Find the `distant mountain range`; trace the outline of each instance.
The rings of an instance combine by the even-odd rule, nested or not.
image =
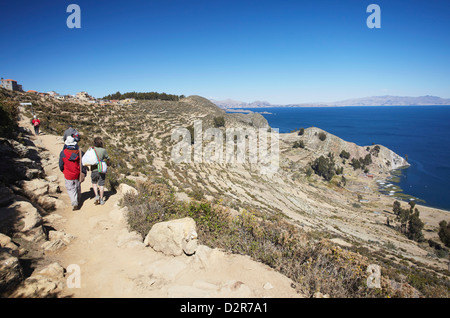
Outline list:
[[[252,108],[275,107],[320,107],[343,106],[408,106],[431,105],[450,105],[450,99],[446,99],[439,97],[427,95],[427,96],[414,97],[392,96],[386,95],[384,96],[378,96],[350,99],[328,103],[305,103],[281,105],[274,104],[264,101],[257,101],[250,103],[228,99],[220,101],[209,99],[215,104],[221,108],[225,109],[242,108]]]

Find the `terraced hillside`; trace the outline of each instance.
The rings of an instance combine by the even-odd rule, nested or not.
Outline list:
[[[201,120],[203,130],[217,126],[225,135],[227,127],[244,128],[256,131],[261,128],[271,132],[267,122],[260,114],[229,114],[202,97],[191,96],[178,101],[140,101],[134,104],[103,106],[40,100],[29,94],[11,94],[8,98],[23,101],[32,101],[33,108],[22,108],[24,113],[36,113],[43,122],[43,130],[61,135],[69,123],[82,133],[81,147],[86,150],[95,136],[102,136],[112,160],[112,165],[108,174],[108,187],[113,188],[123,181],[132,185],[149,178],[162,180],[169,185],[180,200],[208,200],[226,208],[233,214],[238,215],[247,211],[257,211],[259,215],[280,215],[291,224],[318,240],[325,238],[345,249],[355,252],[386,268],[384,273],[404,282],[409,282],[407,273],[415,275],[423,270],[445,282],[439,292],[448,293],[448,260],[436,257],[434,249],[426,242],[418,243],[409,239],[396,228],[395,216],[392,212],[394,198],[380,195],[377,181],[390,177],[390,169],[407,165],[405,160],[388,149],[380,145],[361,147],[324,132],[318,128],[307,128],[301,136],[297,133],[280,134],[279,141],[280,148],[279,169],[269,164],[252,163],[236,164],[196,162],[186,163],[175,163],[172,159],[172,150],[177,141],[172,141],[172,134],[176,128],[184,127],[192,131],[195,120]],[[426,239],[439,240],[437,233],[438,223],[444,219],[449,220],[448,213],[418,205],[425,224],[424,233]],[[337,168],[342,169],[339,174],[334,174],[329,181],[311,171],[312,162],[320,157],[333,159]],[[365,166],[371,177],[361,169],[355,169],[350,160],[364,158],[371,155]],[[349,152],[347,159],[339,157],[343,150]],[[294,147],[294,143],[302,141],[302,147]],[[190,144],[192,152],[199,143]],[[324,139],[320,138],[321,133],[326,135]],[[391,225],[386,225],[388,217]]]

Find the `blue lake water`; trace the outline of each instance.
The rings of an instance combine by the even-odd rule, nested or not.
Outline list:
[[[279,128],[280,133],[289,132],[296,128],[313,126],[318,127],[347,141],[353,142],[361,146],[376,144],[384,145],[403,157],[408,156],[410,167],[402,170],[399,185],[405,194],[409,194],[425,201],[425,205],[443,209],[450,211],[450,106],[383,106],[353,107],[341,107],[255,108],[249,109],[255,112],[268,112],[272,114],[263,114],[272,128]]]

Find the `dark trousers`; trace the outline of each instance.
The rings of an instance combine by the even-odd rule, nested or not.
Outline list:
[[[36,135],[39,135],[39,126],[34,126],[34,130]]]

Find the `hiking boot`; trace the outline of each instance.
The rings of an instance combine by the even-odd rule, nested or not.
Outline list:
[[[79,206],[77,205],[73,205],[72,207],[72,211],[74,211],[79,210]]]
[[[105,202],[101,197],[99,200],[99,204],[102,205],[106,204],[105,203]]]
[[[100,197],[97,195],[95,198],[94,204],[97,205],[100,203]]]

